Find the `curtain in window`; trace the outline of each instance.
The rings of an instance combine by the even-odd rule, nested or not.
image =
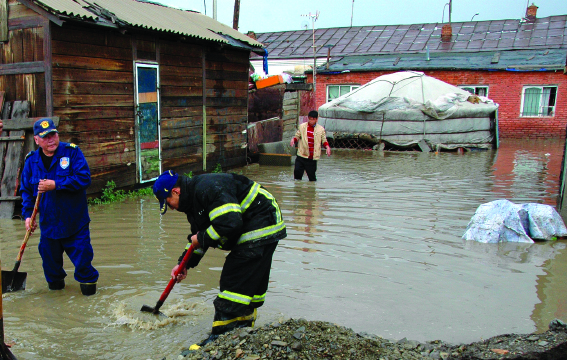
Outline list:
[[[550,105],[550,100],[551,88],[547,87],[545,87],[544,89],[543,87],[542,102],[542,114],[548,116],[549,114],[550,116],[553,111],[553,109]]]
[[[523,116],[539,116],[540,102],[542,95],[542,88],[526,88],[524,94]]]
[[[328,101],[334,100],[335,99],[339,97],[339,86],[328,86]]]
[[[485,87],[480,87],[476,88],[476,95],[486,97],[487,95],[487,90],[489,90]]]
[[[474,95],[475,93],[475,88],[471,87],[463,87],[462,89]]]

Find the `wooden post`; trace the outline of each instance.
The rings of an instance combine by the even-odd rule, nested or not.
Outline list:
[[[4,167],[4,163],[5,145],[4,143],[0,141],[0,180],[1,178],[3,173]],[[0,91],[0,119],[3,119],[2,115],[2,111],[4,103],[5,92],[4,91]],[[0,137],[6,136],[9,134],[5,131],[0,131]]]
[[[233,29],[238,31],[239,16],[240,6],[240,0],[235,0],[234,12],[233,19]]]
[[[207,171],[207,129],[206,106],[206,53],[207,49],[203,46],[202,55],[202,86],[203,92],[202,99],[203,105],[202,136],[203,136],[202,143],[203,171]]]
[[[8,41],[9,36],[8,27],[8,0],[0,0],[0,42],[4,42]]]

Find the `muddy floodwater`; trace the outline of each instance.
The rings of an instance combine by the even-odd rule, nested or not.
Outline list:
[[[391,339],[442,340],[453,343],[478,341],[498,334],[543,331],[554,317],[567,321],[567,252],[565,240],[528,244],[480,244],[460,239],[478,205],[502,198],[518,203],[544,203],[555,207],[564,142],[507,141],[496,151],[457,153],[432,153],[337,150],[319,162],[318,182],[293,181],[293,168],[253,165],[235,170],[263,184],[277,198],[287,224],[288,237],[280,242],[274,257],[270,286],[265,306],[259,309],[259,325],[288,317],[327,321]],[[94,266],[101,272],[96,296],[83,297],[73,277],[73,266],[66,257],[67,287],[62,291],[48,291],[37,250],[38,234],[32,235],[19,270],[28,274],[26,290],[3,295],[5,343],[9,343],[18,359],[176,359],[182,349],[207,335],[211,324],[214,300],[225,253],[212,249],[184,282],[176,285],[162,309],[169,317],[161,319],[139,311],[143,304],[153,306],[168,283],[170,273],[185,245],[189,227],[184,215],[171,210],[160,218],[157,202],[152,196],[120,203],[90,207],[92,241],[95,253]],[[21,220],[0,220],[1,261],[4,269],[11,269],[26,230]]]

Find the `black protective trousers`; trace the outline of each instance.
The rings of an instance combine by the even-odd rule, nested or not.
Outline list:
[[[277,242],[255,247],[242,249],[238,248],[232,250],[226,258],[220,278],[220,293],[214,301],[215,311],[212,333],[218,335],[239,327],[253,326],[256,319],[256,308],[263,305],[268,287],[271,266],[273,254],[277,246]]]
[[[304,171],[306,172],[310,181],[316,181],[317,160],[310,159],[304,158],[300,156],[297,156],[295,161],[294,174],[294,178],[297,180],[302,180],[303,175]]]

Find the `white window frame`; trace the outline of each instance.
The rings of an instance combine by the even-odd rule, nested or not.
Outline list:
[[[489,86],[487,85],[459,85],[458,87],[462,89],[471,92],[468,90],[469,88],[474,90],[474,93],[470,93],[474,95],[488,97],[489,91]],[[479,95],[478,92],[479,89],[486,89],[485,91],[485,95]]]
[[[558,85],[524,85],[522,89],[521,103],[520,112],[520,117],[555,117],[555,109],[557,105],[557,99]],[[525,94],[527,89],[531,89],[533,88],[541,89],[541,95],[539,109],[538,114],[534,115],[524,115],[523,111],[524,111]],[[551,89],[555,89],[554,99],[553,101],[554,105],[550,106],[542,106],[542,101],[545,94],[544,89],[549,88],[551,96]],[[551,108],[551,113],[549,114],[543,111],[543,107],[547,108]]]
[[[349,91],[349,93],[358,88],[362,86],[358,84],[328,84],[326,88],[326,102],[329,102],[335,99],[329,99],[329,88],[332,87],[336,86],[339,87],[339,95],[340,93],[340,87],[350,87],[348,93]]]

